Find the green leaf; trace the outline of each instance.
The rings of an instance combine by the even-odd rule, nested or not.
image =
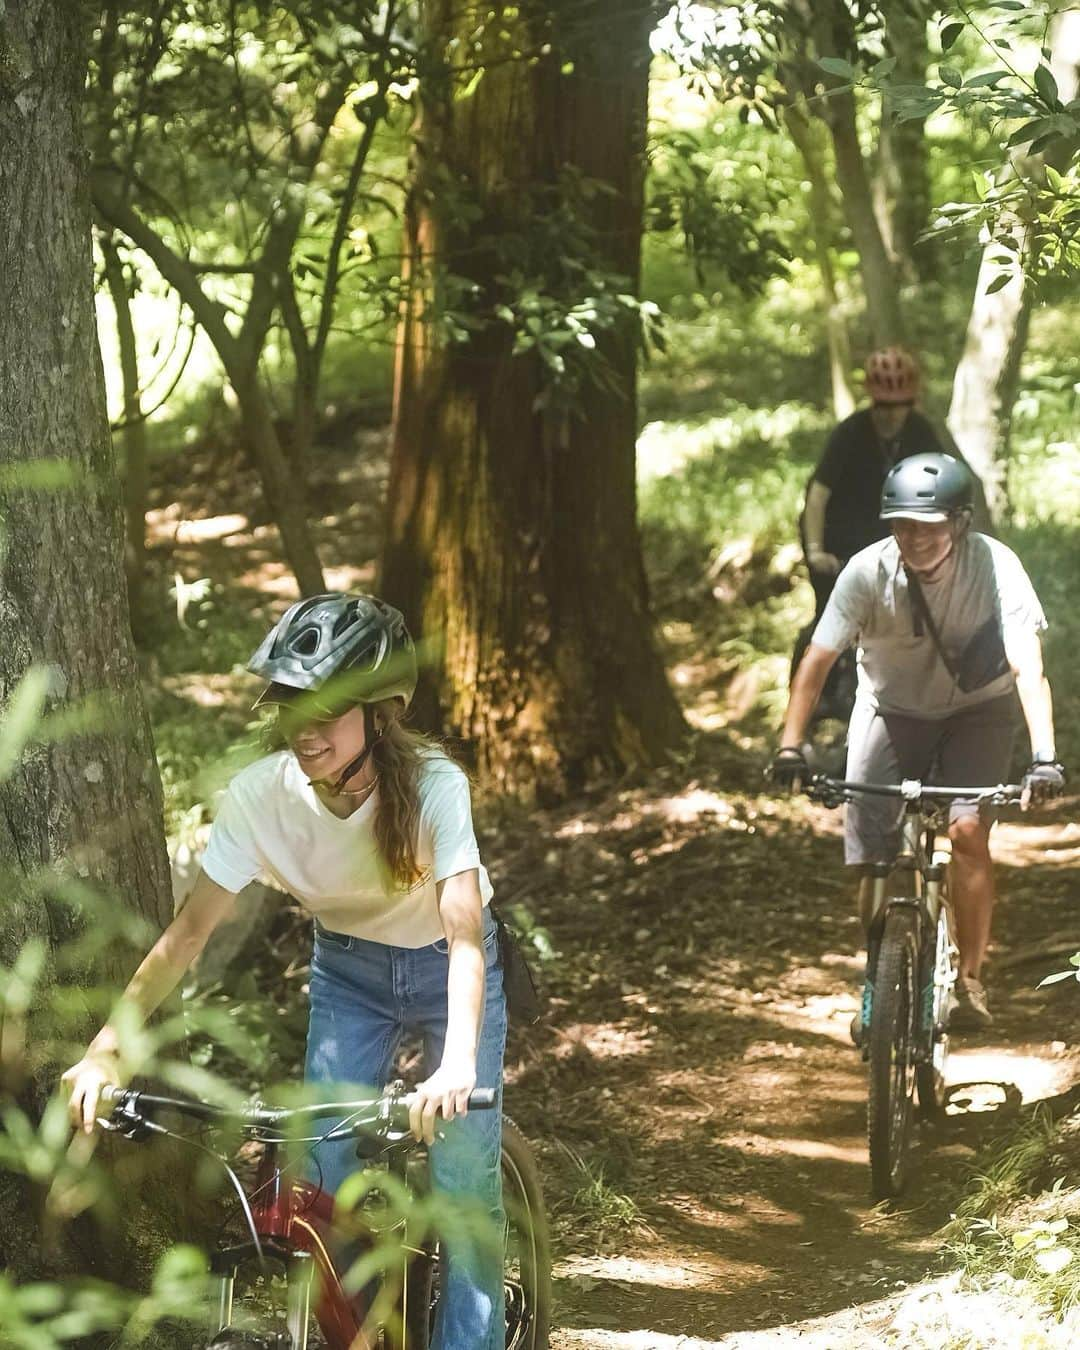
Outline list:
[[[1034,82],[1039,95],[1051,110],[1057,110],[1060,106],[1060,101],[1057,83],[1050,69],[1045,65],[1039,64],[1034,73]]]
[[[942,53],[947,53],[963,33],[965,25],[961,22],[950,22],[943,27],[940,35]]]
[[[985,291],[985,295],[991,295],[1001,290],[1012,279],[1009,273],[1000,273],[987,287]]]
[[[978,74],[966,80],[965,87],[969,89],[974,88],[990,87],[999,83],[1007,77],[1008,73],[1002,69]]]
[[[1077,979],[1077,971],[1065,971],[1055,973],[1043,978],[1036,987],[1041,988],[1055,984],[1065,980]]]
[[[1046,133],[1048,118],[1039,118],[1024,123],[1015,130],[1009,137],[1006,143],[1008,149],[1034,140]]]
[[[18,765],[27,744],[33,736],[39,724],[50,685],[50,674],[44,666],[31,666],[21,678],[0,724],[0,781],[6,779]]]
[[[964,83],[962,73],[954,66],[944,64],[939,66],[939,76],[943,84],[954,89],[959,89]]]
[[[834,57],[825,57],[817,60],[817,65],[827,73],[849,81],[855,78],[856,72],[854,68],[848,61]]]

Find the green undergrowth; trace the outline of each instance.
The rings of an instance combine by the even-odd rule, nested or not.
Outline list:
[[[1056,1125],[1045,1108],[1040,1108],[976,1159],[972,1180],[945,1234],[947,1258],[975,1289],[1014,1287],[1026,1300],[1058,1318],[1080,1307],[1080,1191],[1077,1168],[1080,1163],[1080,1117],[1072,1114]]]

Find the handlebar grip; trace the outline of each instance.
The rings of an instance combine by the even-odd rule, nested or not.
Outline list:
[[[469,1096],[468,1103],[469,1109],[490,1109],[495,1106],[496,1096],[496,1089],[486,1088],[473,1089]]]
[[[99,1103],[104,1106],[111,1107],[117,1105],[124,1097],[128,1090],[112,1084],[106,1084],[102,1087],[99,1097]]]

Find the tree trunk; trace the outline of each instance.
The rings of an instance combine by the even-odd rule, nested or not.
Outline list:
[[[129,285],[115,240],[110,234],[102,237],[101,244],[106,280],[114,308],[123,387],[122,442],[124,447],[123,468],[123,486],[125,529],[125,565],[128,599],[133,631],[137,641],[145,636],[146,624],[144,585],[147,565],[146,536],[146,514],[148,502],[148,461],[146,427],[142,412],[136,337],[130,309],[134,288]]]
[[[932,242],[919,239],[930,223],[930,177],[923,118],[895,123],[890,99],[887,92],[883,99],[878,148],[878,175],[883,197],[884,234],[888,238],[893,259],[903,275],[910,280],[925,280],[933,276],[934,260]],[[892,78],[899,85],[916,86],[925,84],[929,55],[927,32],[928,13],[921,0],[889,0],[883,5],[888,49],[897,62]]]
[[[534,357],[512,356],[508,327],[489,321],[463,345],[446,346],[430,319],[443,266],[468,275],[490,295],[497,263],[475,243],[495,233],[528,229],[538,188],[553,191],[567,169],[603,187],[588,196],[588,208],[609,269],[638,284],[651,14],[636,0],[621,0],[603,10],[582,4],[549,7],[550,31],[536,11],[498,10],[511,48],[546,52],[534,61],[490,59],[479,83],[465,96],[435,78],[425,86],[406,221],[411,288],[399,330],[388,529],[382,564],[382,589],[423,632],[430,660],[420,712],[474,743],[481,771],[508,789],[543,798],[574,790],[597,776],[659,759],[685,729],[654,640],[636,520],[635,453],[636,419],[635,347],[628,332],[602,344],[613,377],[609,387],[586,386],[577,415],[560,421],[536,407],[543,376]],[[427,0],[425,21],[444,52],[467,33],[468,16],[449,0]],[[466,225],[447,208],[449,182],[481,217]]]
[[[308,524],[302,469],[289,463],[275,426],[269,402],[256,371],[249,376],[230,372],[230,381],[237,396],[245,440],[257,465],[268,507],[281,536],[283,552],[296,579],[301,595],[318,594],[326,589],[320,560]]]
[[[845,214],[859,258],[872,344],[876,347],[901,342],[904,334],[897,275],[888,254],[876,216],[870,179],[858,137],[855,99],[850,89],[842,90],[842,81],[826,75],[823,80],[829,92],[820,105],[832,138],[837,177]],[[842,0],[823,0],[810,11],[817,49],[821,56],[852,57],[855,47],[851,16]]]
[[[33,667],[47,673],[46,711],[73,716],[88,697],[99,698],[108,716],[78,733],[31,741],[0,780],[0,858],[3,868],[3,918],[0,927],[0,961],[6,967],[32,940],[43,944],[46,971],[24,1021],[8,1007],[3,1028],[5,1096],[35,1119],[71,1046],[90,1034],[100,1014],[88,1006],[97,987],[117,988],[127,978],[138,954],[116,931],[137,918],[157,931],[171,918],[171,889],[162,825],[162,796],[137,670],[124,593],[120,496],[109,436],[94,314],[87,157],[80,130],[80,106],[86,70],[82,7],[59,0],[24,0],[0,13],[0,334],[0,507],[5,539],[0,561],[0,686],[8,705],[20,679]],[[64,1243],[42,1249],[42,1192],[9,1171],[0,1190],[0,1257],[16,1279],[79,1265],[84,1273],[131,1278],[138,1264],[130,1225],[113,1245],[95,1236],[78,1259]],[[124,1213],[128,1224],[147,1206],[147,1192],[135,1186]],[[155,1245],[168,1238],[169,1225],[159,1212],[151,1228]]]
[[[1008,511],[1008,468],[1012,413],[1029,326],[1033,290],[1025,272],[1020,268],[1001,289],[989,294],[988,287],[1002,269],[990,259],[1002,254],[1001,246],[991,239],[982,255],[962,356],[955,373],[947,426],[963,455],[983,481],[990,513],[996,517]],[[1056,17],[1051,29],[1051,64],[1062,103],[1070,103],[1080,87],[1080,13],[1067,10]],[[1062,168],[1077,148],[1070,142],[1059,142],[1034,159],[1018,152],[1007,172],[1037,177],[1046,162]],[[1031,225],[1018,218],[1011,223],[1024,259],[1028,257]]]
[[[818,134],[820,124],[807,115],[804,102],[788,104],[784,109],[786,125],[803,161],[810,184],[810,222],[814,252],[820,272],[825,302],[825,323],[834,413],[839,422],[854,412],[856,401],[851,382],[851,352],[847,325],[837,290],[832,259],[833,236],[832,227],[833,213],[824,164],[824,157]]]

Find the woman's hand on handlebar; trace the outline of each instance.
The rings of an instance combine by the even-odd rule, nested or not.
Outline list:
[[[126,1086],[127,1075],[123,1072],[118,1054],[112,1050],[87,1050],[83,1058],[64,1073],[60,1079],[61,1087],[69,1094],[68,1111],[72,1127],[88,1134],[93,1131],[101,1103],[103,1090],[109,1086]]]
[[[467,1115],[469,1095],[476,1086],[475,1060],[444,1061],[436,1072],[417,1086],[410,1110],[410,1128],[415,1138],[430,1144],[434,1143],[436,1121],[439,1114],[446,1121],[452,1120],[456,1115]]]

